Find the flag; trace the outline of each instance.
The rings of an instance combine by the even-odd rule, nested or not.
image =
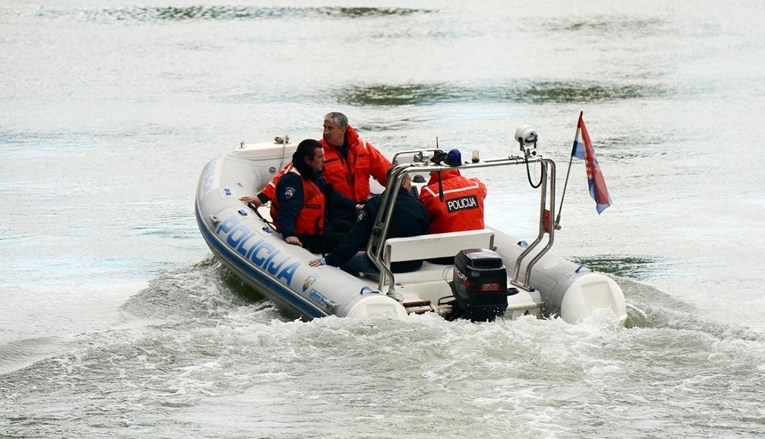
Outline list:
[[[609,194],[601,171],[598,164],[590,138],[583,119],[583,112],[580,112],[576,134],[571,155],[579,159],[585,160],[590,195],[596,201],[596,209],[599,215],[604,210],[611,205],[611,199]]]

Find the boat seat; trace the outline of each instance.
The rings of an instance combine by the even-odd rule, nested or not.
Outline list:
[[[490,229],[473,230],[433,234],[402,238],[390,238],[385,241],[383,261],[389,268],[391,263],[395,262],[415,260],[422,260],[446,257],[453,257],[461,250],[475,248],[494,249],[494,232]]]
[[[453,265],[438,265],[427,262],[424,262],[421,268],[415,271],[410,272],[394,273],[395,283],[400,285],[417,284],[437,282],[448,282],[452,276]],[[379,273],[376,273],[376,277],[374,279],[379,281]]]

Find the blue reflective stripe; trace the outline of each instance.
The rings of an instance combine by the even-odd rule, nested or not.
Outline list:
[[[244,275],[254,279],[262,285],[262,286],[286,301],[298,311],[302,314],[313,318],[317,318],[327,316],[328,314],[304,299],[286,286],[263,274],[252,266],[244,262],[234,250],[227,246],[223,245],[211,231],[202,219],[198,205],[196,211],[196,216],[199,228],[208,244],[221,254],[215,256],[223,258],[227,262],[231,264]]]

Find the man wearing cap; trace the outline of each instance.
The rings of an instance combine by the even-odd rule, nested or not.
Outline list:
[[[427,209],[430,217],[429,233],[438,233],[480,229],[484,229],[484,200],[487,194],[486,185],[476,178],[465,178],[458,169],[448,169],[441,171],[432,171],[430,180],[426,186],[421,189],[420,199]],[[455,167],[461,165],[461,155],[459,150],[451,149],[443,163]]]

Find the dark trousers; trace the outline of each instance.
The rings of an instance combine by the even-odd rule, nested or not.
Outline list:
[[[343,239],[345,235],[344,233],[334,232],[326,232],[323,236],[319,235],[298,235],[298,237],[305,248],[311,252],[325,254],[331,252],[339,243]]]

